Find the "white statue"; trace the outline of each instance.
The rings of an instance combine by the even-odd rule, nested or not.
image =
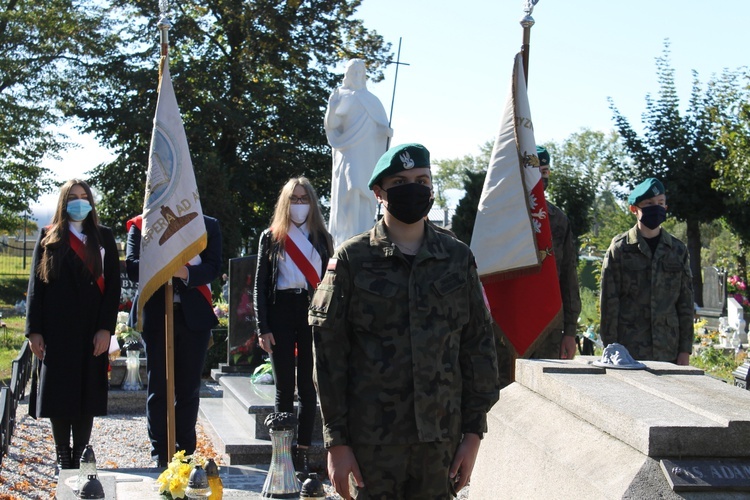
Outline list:
[[[366,72],[364,60],[352,58],[347,64],[343,84],[332,92],[328,104],[324,124],[328,140],[332,147],[333,156],[329,230],[337,247],[347,239],[372,227],[376,212],[376,201],[368,187],[369,179],[378,160],[387,149],[388,140],[393,134],[383,105],[366,87]]]

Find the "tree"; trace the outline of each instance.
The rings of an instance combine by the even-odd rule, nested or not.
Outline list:
[[[322,2],[295,0],[213,0],[174,2],[176,10],[170,14],[170,68],[188,139],[204,212],[221,220],[226,258],[236,256],[240,250],[251,253],[255,247],[253,241],[269,223],[279,189],[291,175],[307,175],[325,196],[330,191],[331,160],[322,121],[329,93],[342,77],[332,70],[347,58],[360,57],[367,61],[375,82],[381,78],[380,68],[391,61],[390,46],[352,17],[361,0],[329,0]],[[103,220],[124,232],[124,221],[141,211],[152,122],[156,101],[158,39],[156,3],[152,0],[115,0],[111,3],[118,9],[122,41],[117,50],[110,51],[91,72],[79,92],[65,95],[67,114],[82,119],[84,132],[89,132],[117,153],[114,161],[97,166],[92,173],[93,181],[106,196],[101,208]]]
[[[674,71],[669,62],[669,42],[665,41],[663,56],[657,58],[657,75],[660,86],[658,99],[646,98],[646,110],[643,116],[645,135],[640,137],[610,99],[615,123],[633,163],[614,163],[614,179],[631,189],[647,177],[657,177],[665,184],[668,198],[667,202],[671,215],[687,223],[687,246],[689,251],[695,301],[702,306],[702,281],[700,223],[711,221],[721,216],[724,210],[724,196],[711,186],[718,174],[714,168],[715,163],[722,158],[722,150],[717,146],[706,104],[706,97],[695,74],[689,104],[685,113],[681,114],[674,79]]]
[[[73,75],[87,65],[89,61],[107,47],[110,41],[100,30],[108,25],[97,2],[62,0],[31,1],[27,0],[9,0],[0,7],[0,121],[0,193],[0,229],[11,230],[23,227],[23,214],[38,197],[53,186],[47,170],[40,165],[45,156],[55,157],[67,146],[65,138],[53,132],[52,127],[60,123],[61,115],[55,106],[55,97],[70,84],[64,74]]]
[[[634,223],[634,217],[628,210],[624,203],[620,202],[611,190],[605,190],[598,194],[592,208],[592,222],[589,231],[585,233],[579,238],[582,243],[584,252],[603,257],[611,242],[612,238],[631,228]]]
[[[466,155],[461,158],[448,159],[435,161],[436,168],[433,172],[432,177],[433,185],[435,189],[435,201],[438,206],[442,208],[447,208],[447,201],[445,197],[445,191],[449,189],[462,189],[467,180],[467,172],[475,173],[487,170],[494,143],[493,139],[480,146],[480,154],[475,156],[470,155]]]
[[[737,263],[737,273],[747,282],[747,256],[750,245],[750,163],[750,88],[750,70],[746,69],[735,71],[725,70],[721,75],[710,82],[708,105],[711,122],[715,124],[718,144],[724,149],[725,157],[716,162],[716,169],[719,175],[713,182],[713,186],[725,196],[726,209],[723,220],[737,237],[734,255]]]
[[[573,235],[579,243],[580,236],[589,232],[592,225],[597,192],[605,186],[605,181],[614,162],[624,162],[626,156],[615,132],[608,133],[583,129],[579,132],[572,134],[561,143],[550,142],[543,144],[550,154],[552,164],[549,186],[545,194],[548,199],[557,205],[568,217]]]
[[[464,186],[465,194],[456,207],[456,211],[452,219],[452,230],[458,239],[470,245],[477,212],[486,174],[486,170],[475,172],[467,170],[464,173]]]

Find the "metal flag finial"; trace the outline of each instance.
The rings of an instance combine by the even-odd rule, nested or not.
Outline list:
[[[169,9],[169,1],[167,0],[159,0],[159,7],[160,15],[163,17],[167,16]]]
[[[539,0],[524,0],[523,9],[526,15],[521,19],[520,24],[525,28],[529,28],[534,25],[535,21],[531,15],[535,6]]]

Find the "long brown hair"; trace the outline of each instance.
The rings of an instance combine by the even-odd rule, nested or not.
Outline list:
[[[291,202],[290,198],[293,194],[294,189],[298,186],[302,186],[305,190],[306,194],[309,198],[310,208],[306,223],[311,235],[311,241],[314,246],[318,246],[322,236],[324,245],[328,243],[324,235],[327,233],[318,198],[314,188],[307,177],[302,176],[292,178],[282,187],[275,208],[273,217],[270,228],[274,239],[280,246],[283,250],[285,239],[288,233],[291,222],[290,209]]]
[[[83,231],[86,236],[85,252],[86,258],[86,267],[93,270],[94,277],[98,278],[102,273],[102,262],[100,250],[101,237],[99,231],[99,221],[92,192],[89,186],[85,181],[78,179],[70,179],[61,187],[56,210],[51,223],[46,229],[46,233],[40,243],[43,251],[37,273],[40,278],[46,282],[59,277],[62,259],[67,252],[71,250],[69,242],[69,224],[71,220],[67,212],[68,196],[72,187],[78,184],[83,188],[92,207],[91,211],[82,222],[83,226]]]

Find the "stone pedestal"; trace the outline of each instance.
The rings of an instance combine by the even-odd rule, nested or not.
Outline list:
[[[553,498],[557,499],[686,498],[748,498],[750,490],[739,491],[715,485],[699,492],[674,492],[664,464],[681,460],[696,460],[721,474],[722,459],[738,460],[740,473],[750,465],[750,393],[703,375],[702,370],[658,362],[645,362],[647,370],[620,370],[600,368],[590,365],[597,357],[580,357],[572,361],[542,360],[517,360],[516,382],[501,391],[500,399],[488,415],[489,430],[481,446],[471,480],[470,499],[502,498],[506,499]],[[670,471],[678,469],[668,465]]]

